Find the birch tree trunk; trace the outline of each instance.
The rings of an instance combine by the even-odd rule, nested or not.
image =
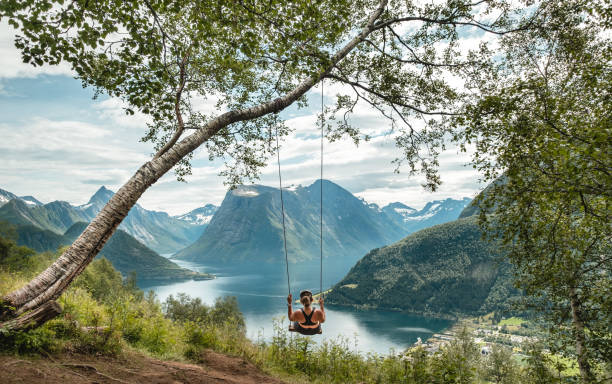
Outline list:
[[[137,171],[116,193],[75,241],[53,264],[23,287],[8,294],[0,300],[0,328],[11,330],[25,329],[26,324],[21,321],[12,320],[27,312],[36,310],[47,303],[52,302],[60,296],[70,284],[87,266],[96,256],[144,192],[183,158],[200,146],[223,128],[237,122],[255,119],[270,113],[276,113],[284,109],[302,96],[327,74],[339,62],[371,33],[375,22],[385,8],[387,0],[381,0],[377,8],[370,16],[367,24],[362,31],[331,57],[329,66],[317,76],[305,80],[284,96],[250,108],[227,112],[212,120],[192,134],[173,146],[164,153],[141,166]],[[39,325],[50,319],[50,314],[57,313],[57,307],[50,305],[55,311],[42,311],[46,314],[38,320],[35,325]]]
[[[572,325],[574,329],[574,337],[577,360],[581,377],[584,383],[590,383],[594,381],[594,377],[592,371],[588,358],[585,342],[585,328],[582,320],[581,305],[578,296],[573,288],[570,291],[570,303],[572,315]]]

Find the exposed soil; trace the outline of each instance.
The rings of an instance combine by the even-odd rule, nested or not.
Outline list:
[[[124,356],[116,358],[81,355],[62,355],[46,358],[40,357],[28,358],[0,355],[0,383],[38,383],[61,384],[84,383],[113,383],[147,384],[186,383],[283,384],[281,380],[268,376],[252,364],[243,359],[208,351],[202,355],[203,364],[199,365],[153,359],[136,353],[129,353]]]

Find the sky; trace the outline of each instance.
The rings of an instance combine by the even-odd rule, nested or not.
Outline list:
[[[86,203],[91,195],[102,185],[115,191],[152,155],[152,144],[139,142],[146,131],[146,117],[141,115],[126,116],[120,100],[102,95],[94,100],[92,88],[83,88],[66,65],[37,68],[22,63],[19,52],[13,45],[14,32],[5,21],[0,21],[0,187],[17,195],[32,195],[44,203],[62,199],[76,205]],[[324,177],[342,186],[355,195],[382,206],[397,201],[418,209],[429,201],[447,198],[473,197],[486,186],[479,182],[479,174],[469,166],[470,155],[451,147],[441,154],[440,171],[443,183],[435,194],[425,191],[421,185],[424,181],[421,176],[410,176],[407,171],[396,174],[392,162],[399,154],[392,137],[381,133],[389,131],[389,122],[362,105],[351,121],[375,138],[356,147],[350,139],[324,145]],[[220,161],[210,162],[204,148],[195,152],[192,175],[187,177],[187,183],[177,181],[171,171],[149,189],[138,202],[144,208],[167,212],[173,215],[184,213],[208,203],[220,205],[227,189],[218,173],[223,169]],[[320,140],[317,136],[316,113],[320,108],[321,88],[315,88],[307,95],[312,101],[309,109],[288,108],[283,114],[287,123],[294,131],[281,145],[283,186],[308,185],[319,178]],[[271,159],[257,183],[277,187],[278,177],[275,159]],[[335,90],[325,87],[324,103],[331,103]]]

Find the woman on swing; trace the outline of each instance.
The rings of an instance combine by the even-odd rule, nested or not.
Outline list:
[[[295,331],[305,335],[313,335],[322,333],[321,327],[321,323],[325,322],[324,300],[322,295],[319,296],[319,309],[313,308],[312,304],[314,300],[311,291],[305,290],[300,292],[300,301],[304,307],[301,310],[293,312],[292,308],[292,297],[291,293],[287,298],[288,308],[288,319],[293,322],[290,326],[290,331]]]

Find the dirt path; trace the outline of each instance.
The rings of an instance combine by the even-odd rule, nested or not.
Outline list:
[[[0,356],[0,383],[43,383],[56,384],[89,383],[127,383],[131,384],[202,383],[262,384],[282,384],[283,382],[265,374],[252,364],[240,358],[232,357],[209,351],[203,355],[204,365],[190,364],[152,359],[139,354],[131,353],[119,358],[95,357],[84,355],[62,355],[49,358],[18,358],[11,356]]]

